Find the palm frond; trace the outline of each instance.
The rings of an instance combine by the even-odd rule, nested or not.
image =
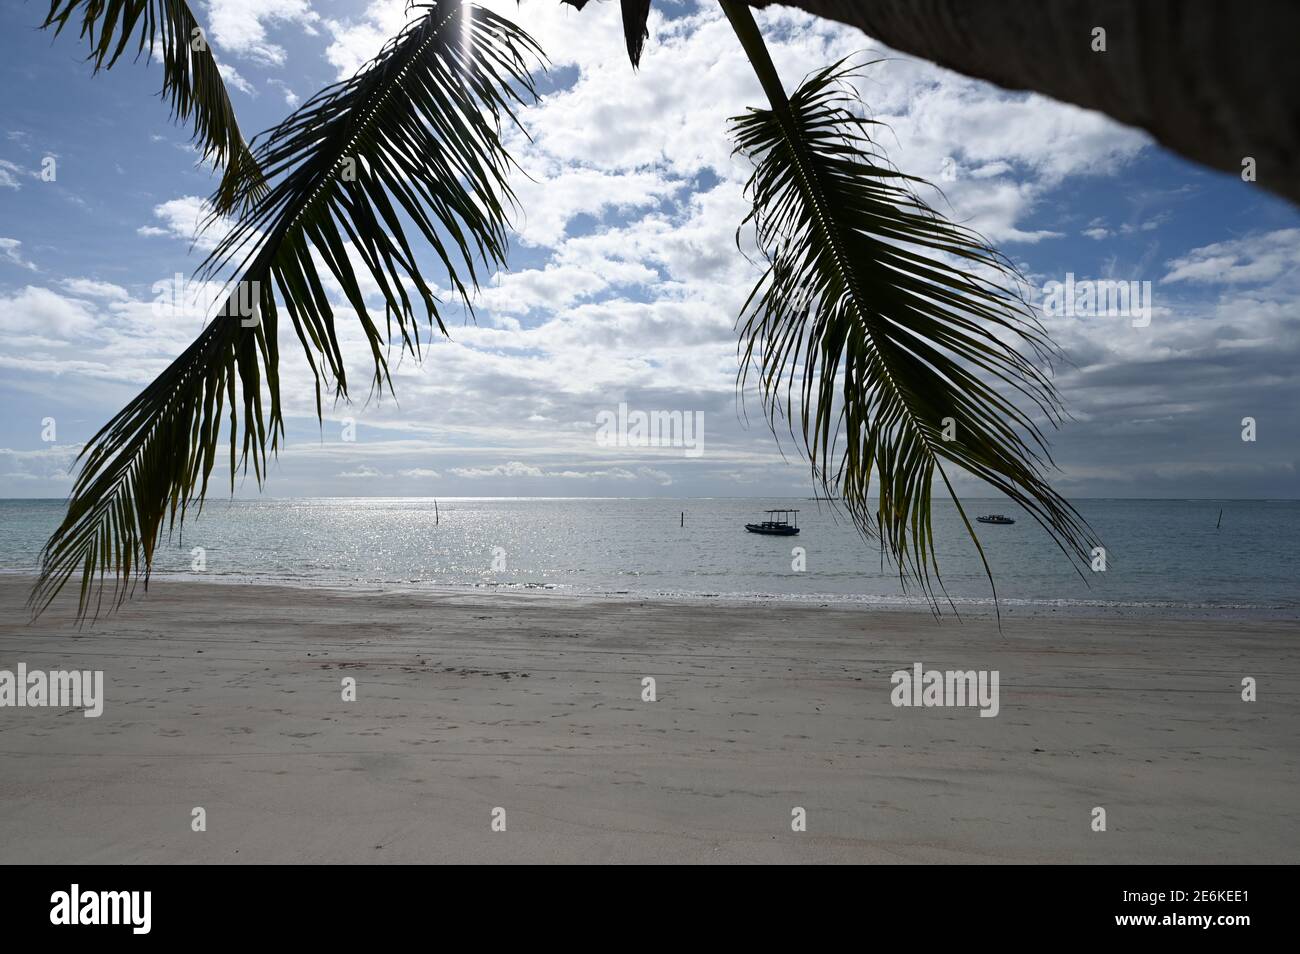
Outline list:
[[[200,270],[208,276],[235,264],[230,298],[198,340],[86,445],[66,518],[44,550],[41,576],[30,602],[40,612],[75,572],[82,572],[81,614],[87,613],[93,580],[98,576],[96,610],[111,572],[114,607],[126,597],[131,578],[149,575],[158,540],[204,498],[217,452],[224,408],[229,417],[230,480],[251,461],[259,485],[283,432],[277,372],[276,333],[280,308],[287,312],[317,379],[317,414],[323,375],[342,399],[348,391],[334,311],[324,290],[326,274],[338,281],[369,342],[376,383],[390,385],[386,354],[395,323],[403,347],[418,353],[420,319],[444,328],[436,300],[408,238],[408,221],[425,241],[467,309],[482,266],[504,265],[508,213],[514,199],[506,178],[513,164],[500,139],[504,122],[518,122],[513,109],[535,97],[531,71],[542,55],[533,40],[517,26],[489,11],[452,0],[429,6],[354,77],[324,89],[266,135],[254,154],[272,186],[225,237]],[[384,298],[386,331],[379,330],[348,256],[350,242]],[[406,288],[413,288],[424,313],[419,316]],[[252,319],[240,302],[257,303]]]
[[[623,27],[628,54],[633,67],[638,68],[645,40],[649,37],[647,22],[651,6],[651,0],[621,0],[621,10]]]
[[[949,492],[982,560],[985,554],[945,467],[953,464],[1007,495],[1041,524],[1069,557],[1086,563],[1091,532],[1077,511],[1050,486],[1045,476],[1053,461],[1036,417],[1055,426],[1063,419],[1060,398],[1039,364],[1055,355],[1054,346],[1029,306],[1015,293],[1015,269],[976,234],[943,218],[915,194],[917,180],[893,169],[875,147],[843,63],[816,72],[787,100],[746,7],[723,0],[774,104],[732,120],[734,147],[756,164],[747,186],[754,207],[747,219],[769,264],[742,309],[742,387],[753,370],[772,428],[783,417],[798,436],[821,486],[838,493],[861,531],[881,538],[905,582],[918,582],[933,602],[938,575],[932,519],[932,489],[937,478]],[[874,480],[879,498],[869,499]]]
[[[136,57],[161,51],[163,70],[162,97],[169,102],[174,121],[194,121],[194,140],[205,158],[225,171],[218,193],[222,215],[245,207],[263,194],[266,187],[238,125],[223,78],[210,47],[185,0],[50,0],[50,8],[42,27],[54,29],[55,37],[80,14],[80,35],[90,46],[89,58],[96,71],[112,68],[135,39]]]
[[[638,67],[645,41],[649,36],[647,24],[652,0],[620,0],[622,22],[627,50],[633,68]],[[589,0],[561,0],[562,4],[570,5],[581,12]]]

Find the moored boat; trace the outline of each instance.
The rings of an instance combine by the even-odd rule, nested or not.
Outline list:
[[[788,536],[798,534],[800,531],[797,525],[797,516],[792,524],[788,515],[798,515],[799,510],[779,509],[764,511],[768,518],[759,523],[745,524],[746,531],[759,534]]]

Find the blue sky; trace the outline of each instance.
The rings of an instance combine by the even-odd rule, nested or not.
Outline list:
[[[363,391],[316,423],[305,362],[293,341],[281,343],[290,437],[267,489],[271,495],[770,495],[807,493],[807,471],[788,444],[782,457],[751,400],[746,428],[737,406],[735,316],[757,274],[734,246],[747,169],[730,154],[725,119],[763,98],[725,22],[710,4],[657,2],[641,71],[627,65],[616,3],[593,3],[580,13],[551,0],[495,3],[538,37],[552,62],[543,102],[522,117],[533,141],[511,137],[516,157],[532,177],[517,184],[522,203],[508,272],[495,277],[479,298],[478,318],[395,373],[398,400],[368,401]],[[1044,319],[1071,361],[1055,378],[1075,419],[1053,438],[1062,489],[1076,496],[1293,497],[1297,495],[1300,215],[1256,184],[1189,164],[1103,117],[1037,97],[1009,93],[888,51],[859,33],[775,7],[759,16],[788,89],[807,71],[857,50],[891,59],[869,68],[859,89],[876,116],[891,126],[880,142],[896,165],[944,187],[932,201],[1000,246],[1037,287],[1066,278],[1151,281],[1154,309],[1145,328],[1118,317]],[[65,496],[78,447],[198,333],[198,316],[158,316],[155,284],[194,270],[211,235],[194,240],[195,216],[215,182],[159,99],[160,67],[126,62],[92,77],[79,38],[36,30],[46,4],[33,0],[0,8],[0,398],[0,496]],[[403,21],[402,0],[196,0],[246,135],[271,126],[322,86],[356,69]],[[597,416],[622,402],[636,409],[700,413],[704,422],[704,453],[687,457],[680,448],[606,447],[595,440]],[[1257,420],[1257,441],[1241,441],[1241,420]],[[47,157],[55,161],[54,182],[39,175]],[[351,335],[352,354],[364,361],[360,335]]]

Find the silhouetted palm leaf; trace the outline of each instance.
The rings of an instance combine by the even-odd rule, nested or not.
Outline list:
[[[649,37],[647,24],[651,6],[651,0],[621,0],[621,13],[626,45],[631,62],[634,68],[639,66],[645,39]]]
[[[78,569],[82,574],[80,612],[85,614],[95,574],[102,599],[105,573],[115,573],[113,597],[120,604],[132,575],[148,576],[164,525],[173,528],[192,502],[202,502],[218,448],[223,410],[229,414],[231,478],[251,461],[259,483],[283,433],[277,375],[278,307],[286,310],[317,377],[317,412],[322,372],[330,378],[337,396],[347,396],[347,385],[333,311],[321,280],[328,273],[340,284],[369,341],[377,382],[388,382],[386,352],[394,321],[404,347],[419,350],[418,319],[406,289],[415,289],[428,321],[443,327],[436,300],[420,269],[403,220],[415,223],[466,306],[477,279],[476,258],[495,268],[505,263],[507,211],[514,199],[505,177],[512,163],[501,142],[501,122],[515,121],[514,106],[535,96],[529,68],[541,52],[525,32],[489,11],[452,1],[428,7],[355,76],[321,91],[269,134],[255,152],[272,188],[230,232],[205,264],[207,275],[239,260],[230,298],[197,341],[86,445],[66,519],[47,544],[32,604],[39,612]],[[388,331],[381,333],[368,309],[346,250],[349,240],[381,291]],[[240,298],[257,302],[258,321],[241,314]]]
[[[984,552],[944,468],[949,462],[980,478],[1028,510],[1070,557],[1086,560],[1090,532],[1081,517],[1043,478],[1051,457],[1039,427],[1015,397],[1054,426],[1062,410],[1052,383],[1017,345],[1042,360],[1055,350],[1030,308],[1009,287],[1015,270],[977,235],[944,219],[914,194],[910,184],[922,181],[898,173],[877,153],[842,64],[821,70],[787,100],[747,10],[724,0],[774,105],[732,120],[736,149],[756,162],[748,187],[754,207],[748,218],[770,265],[742,309],[742,382],[751,367],[756,373],[770,422],[787,416],[792,434],[796,425],[817,479],[828,492],[835,488],[862,531],[880,536],[905,580],[915,580],[934,598],[935,561],[931,493],[936,474],[950,493],[983,560]],[[951,419],[953,439],[944,440],[945,419]],[[875,479],[878,501],[868,500]]]
[[[645,40],[649,36],[647,25],[652,0],[620,0],[622,21],[628,54],[633,67],[638,67]],[[575,7],[579,11],[583,10],[589,0],[561,0],[562,3]]]
[[[163,65],[163,98],[169,101],[174,120],[194,120],[194,138],[206,160],[213,160],[225,173],[218,194],[220,213],[231,212],[260,197],[266,187],[240,131],[229,96],[211,50],[185,0],[50,0],[50,10],[42,27],[53,27],[56,37],[80,10],[81,36],[89,42],[95,70],[110,69],[131,44],[132,34],[137,28],[136,56],[161,50]]]

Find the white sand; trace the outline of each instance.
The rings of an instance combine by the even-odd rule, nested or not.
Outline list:
[[[28,580],[0,577],[0,669],[103,669],[108,697],[98,720],[73,709],[0,708],[0,862],[1294,862],[1300,858],[1300,632],[1297,622],[1014,619],[1000,636],[990,620],[936,622],[924,614],[790,606],[726,607],[490,595],[401,595],[163,582],[117,615],[79,632],[64,604],[30,626],[22,607]],[[889,675],[918,661],[930,668],[1000,670],[1000,715],[981,719],[976,709],[893,708]],[[1259,702],[1240,700],[1242,676],[1258,678]],[[658,701],[641,702],[642,677],[656,678]],[[1107,809],[1107,832],[1090,830],[1093,806]],[[344,676],[357,679],[357,702],[340,700]],[[193,807],[206,809],[207,832],[190,831]],[[807,811],[807,832],[791,832],[791,809]],[[492,809],[506,809],[507,831],[491,831]]]

